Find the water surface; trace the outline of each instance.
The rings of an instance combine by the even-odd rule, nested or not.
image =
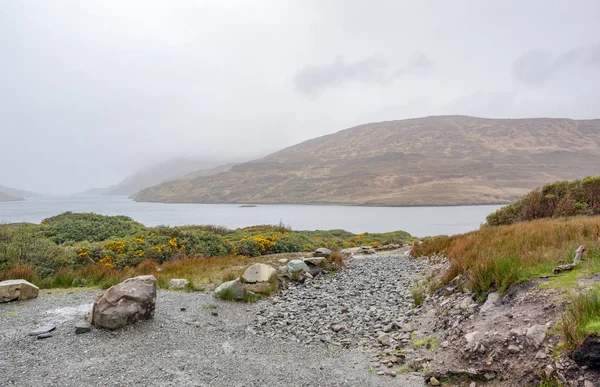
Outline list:
[[[148,226],[166,225],[173,226],[193,224],[212,224],[235,228],[260,224],[276,224],[281,221],[292,226],[294,230],[343,229],[356,233],[367,232],[385,232],[399,230],[404,230],[415,236],[423,236],[444,234],[449,235],[467,232],[478,228],[488,214],[501,206],[497,205],[432,207],[375,207],[320,205],[261,205],[243,208],[236,204],[184,204],[138,203],[123,196],[68,196],[66,197],[44,197],[32,198],[19,202],[0,202],[0,222],[26,222],[39,223],[45,218],[67,211],[80,212],[91,212],[108,215],[125,215]]]

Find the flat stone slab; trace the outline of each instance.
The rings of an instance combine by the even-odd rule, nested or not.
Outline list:
[[[90,323],[83,321],[82,322],[78,322],[75,326],[75,333],[77,334],[81,334],[90,332],[92,328],[92,326]]]
[[[56,329],[56,326],[54,325],[45,325],[30,332],[29,331],[29,336],[38,336],[52,331]]]
[[[249,283],[264,282],[268,282],[270,278],[276,271],[272,266],[266,264],[259,263],[249,266],[243,274],[242,278],[245,282]]]
[[[0,302],[8,302],[16,300],[25,300],[34,298],[38,298],[39,289],[38,287],[23,279],[16,280],[8,280],[0,282]]]

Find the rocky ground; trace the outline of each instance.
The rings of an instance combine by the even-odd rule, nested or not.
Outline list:
[[[411,278],[422,266],[401,254],[380,253],[368,258],[356,258],[349,263],[349,270],[290,289],[280,296],[253,304],[235,303],[216,300],[211,293],[191,293],[159,290],[155,318],[114,332],[94,329],[89,333],[75,334],[75,325],[89,313],[93,299],[100,291],[78,289],[74,290],[42,291],[37,299],[0,305],[0,371],[3,386],[95,386],[104,385],[241,386],[387,386],[423,386],[423,377],[410,374],[383,378],[370,368],[371,353],[362,349],[378,346],[377,338],[386,325],[395,324],[389,339],[394,342],[402,339],[396,325],[405,323],[410,309],[408,290]],[[56,325],[51,338],[39,339],[27,335],[30,331],[47,324]],[[263,325],[264,318],[274,313],[283,315]],[[337,332],[331,329],[332,324],[343,325]],[[301,337],[301,329],[309,332],[306,338]]]
[[[541,380],[559,380],[570,386],[592,387],[600,382],[597,374],[579,367],[555,349],[560,340],[555,324],[562,311],[562,299],[557,291],[540,287],[544,279],[516,285],[500,295],[491,292],[484,303],[471,296],[459,278],[425,299],[422,306],[414,308],[412,292],[417,282],[427,288],[448,268],[445,258],[415,259],[409,256],[409,247],[398,250],[355,256],[347,261],[347,268],[328,276],[318,276],[301,284],[293,282],[276,296],[251,304],[220,301],[210,292],[159,291],[155,318],[114,332],[94,329],[89,333],[75,334],[75,325],[89,313],[93,299],[101,291],[81,289],[42,291],[36,300],[0,304],[0,373],[3,386],[159,385],[186,386],[406,386],[438,385],[491,386],[538,386]],[[38,339],[27,334],[33,330],[48,324],[57,326],[48,339]]]

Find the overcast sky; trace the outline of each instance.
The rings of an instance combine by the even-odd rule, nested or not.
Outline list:
[[[257,157],[304,140],[368,122],[444,114],[464,114],[491,117],[538,117],[600,118],[600,1],[579,1],[422,1],[277,0],[259,1],[39,0],[7,0],[0,2],[0,185],[53,193],[77,192],[113,184],[142,166],[176,156],[208,156],[221,160]]]

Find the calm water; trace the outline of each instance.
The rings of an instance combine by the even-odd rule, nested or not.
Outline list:
[[[148,226],[165,225],[209,224],[220,225],[232,228],[261,224],[276,224],[282,221],[297,230],[334,229],[344,229],[355,233],[366,232],[385,232],[399,230],[404,230],[416,236],[463,233],[477,229],[489,213],[500,207],[496,205],[476,206],[430,207],[369,207],[347,206],[271,205],[261,205],[251,208],[242,208],[233,204],[183,204],[137,203],[125,197],[115,196],[70,196],[33,198],[20,202],[0,202],[0,222],[26,222],[39,223],[45,218],[67,211],[80,212],[92,212],[109,215],[126,215]]]

